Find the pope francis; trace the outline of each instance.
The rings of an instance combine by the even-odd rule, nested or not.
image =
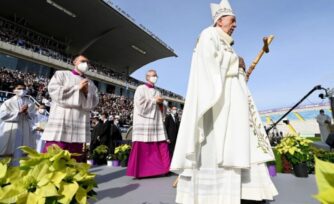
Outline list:
[[[232,48],[233,40],[231,36],[236,26],[236,18],[228,1],[224,0],[219,4],[211,4],[212,16],[214,21],[213,25],[203,30],[194,49],[185,106],[170,170],[179,173],[176,201],[177,203],[228,204],[238,204],[243,200],[271,200],[277,193],[268,173],[265,162],[274,160],[274,156],[259,115],[245,81],[245,72],[240,66],[239,57]]]

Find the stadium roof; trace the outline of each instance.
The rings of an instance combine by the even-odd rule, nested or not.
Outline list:
[[[32,0],[27,1],[17,0],[1,0],[0,15],[6,18],[26,21],[30,29],[55,38],[68,45],[67,54],[73,55],[79,53],[83,53],[90,59],[112,67],[116,71],[130,74],[144,65],[159,59],[176,55],[173,50],[142,26],[137,24],[125,13],[111,3],[101,0]]]

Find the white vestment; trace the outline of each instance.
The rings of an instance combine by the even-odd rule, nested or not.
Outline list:
[[[142,142],[151,142],[166,141],[166,132],[164,127],[163,118],[163,114],[159,106],[156,102],[155,97],[160,96],[161,98],[161,94],[156,88],[150,88],[146,85],[141,85],[137,87],[134,97],[134,109],[133,120],[132,141],[135,142],[137,141]]]
[[[35,116],[35,107],[34,103],[30,101],[28,97],[21,97],[13,96],[2,104],[0,108],[0,155],[4,156],[8,155],[13,156],[18,159],[21,155],[21,151],[16,149],[20,146],[27,146],[35,148],[35,138],[32,132],[31,123]],[[19,113],[20,107],[24,105],[28,105],[28,109],[27,113]]]
[[[85,78],[74,74],[70,71],[57,71],[51,79],[48,86],[48,91],[51,97],[52,101],[50,112],[49,119],[42,137],[43,140],[48,141],[54,141],[72,143],[84,143],[90,141],[90,112],[98,103],[98,96],[97,89],[92,80],[89,80],[87,97],[83,92],[79,90],[79,82]]]
[[[331,118],[328,115],[324,114],[320,114],[316,117],[317,123],[318,121],[320,131],[321,139],[322,142],[326,142],[326,140],[328,136],[330,133],[329,124],[324,121],[326,121],[331,122]]]
[[[182,203],[239,204],[241,199],[250,199],[254,200],[271,199],[277,192],[270,179],[265,163],[267,161],[274,160],[274,156],[259,115],[245,81],[244,72],[239,70],[239,59],[230,44],[234,41],[226,34],[220,28],[210,27],[202,32],[194,51],[193,56],[186,100],[170,171],[181,173],[177,189],[176,203]]]
[[[45,129],[46,123],[47,125],[48,117],[48,116],[44,114],[38,113],[37,111],[36,115],[35,119],[34,119],[32,128],[34,132],[36,139],[36,151],[41,153],[43,151],[44,145],[44,141],[42,139],[43,131],[40,131],[36,129],[39,128]]]

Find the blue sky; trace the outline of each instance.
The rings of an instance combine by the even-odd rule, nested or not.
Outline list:
[[[262,47],[262,38],[267,35],[272,34],[276,36],[270,47],[270,53],[264,55],[250,79],[249,85],[259,110],[289,106],[294,104],[316,85],[320,84],[326,87],[334,87],[334,0],[305,0],[301,1],[281,0],[230,0],[231,5],[237,17],[237,28],[232,36],[235,41],[234,48],[239,55],[243,56],[248,67]],[[184,96],[186,95],[191,56],[196,40],[201,31],[212,24],[210,8],[209,3],[219,3],[219,1],[199,0],[195,1],[185,0],[148,0],[134,1],[114,0],[113,2],[134,18],[136,23],[142,24],[175,50],[178,57],[165,58],[149,64],[136,71],[132,76],[142,81],[147,70],[153,68],[157,70],[159,75],[158,86],[175,92]],[[319,92],[312,95],[305,103],[314,103],[323,102],[318,97]]]

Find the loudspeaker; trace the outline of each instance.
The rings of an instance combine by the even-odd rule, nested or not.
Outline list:
[[[332,148],[334,148],[334,133],[330,133],[332,134],[329,134],[326,140],[326,144],[327,144]]]

